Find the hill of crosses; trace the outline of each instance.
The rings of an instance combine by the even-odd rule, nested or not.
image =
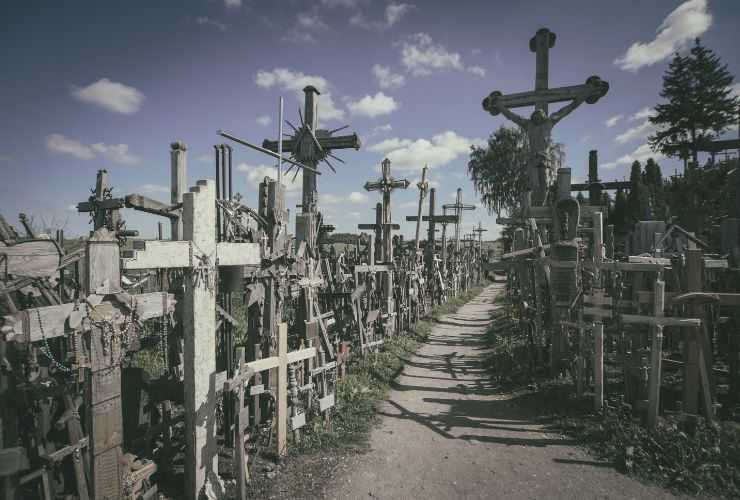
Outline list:
[[[728,65],[699,37],[712,26],[712,6],[702,0],[644,8],[646,18],[662,21],[653,42],[637,42],[611,65],[600,64],[609,79],[577,72],[604,40],[585,41],[558,20],[559,37],[530,12],[527,31],[505,45],[454,52],[425,33],[402,35],[405,24],[449,5],[328,1],[267,21],[268,7],[230,0],[219,14],[187,18],[190,49],[215,47],[195,32],[235,38],[239,14],[284,35],[277,46],[259,45],[273,60],[299,45],[307,73],[281,68],[256,71],[261,63],[227,61],[207,78],[234,78],[246,63],[259,88],[275,90],[275,113],[258,117],[250,102],[218,104],[220,94],[195,92],[209,101],[211,134],[187,140],[167,135],[173,117],[159,117],[143,129],[158,151],[144,172],[126,144],[83,143],[55,133],[46,147],[75,163],[98,162],[91,175],[68,169],[74,189],[53,188],[60,199],[75,199],[67,214],[84,216],[84,231],[42,218],[45,208],[28,196],[20,210],[10,192],[23,177],[0,141],[0,184],[9,179],[10,190],[0,189],[0,500],[296,498],[670,498],[675,493],[740,495],[740,184],[737,88]],[[353,102],[325,78],[309,76],[315,65],[334,82],[346,71],[320,60],[338,51],[318,41],[345,32],[328,21],[354,10],[346,28],[381,41],[401,56],[401,68],[372,66],[382,91]],[[74,101],[129,120],[158,97],[152,88],[144,95],[112,76],[71,90]],[[479,141],[448,131],[429,140],[382,137],[416,113],[451,130],[459,116]],[[650,107],[630,117],[623,108],[638,70],[654,72],[663,90]],[[473,79],[468,91],[449,83],[444,101],[431,86],[424,110],[400,103],[402,93],[425,85],[447,67],[444,77]],[[600,165],[596,139],[620,124],[636,127],[599,143],[615,161]],[[460,7],[504,15],[516,9],[482,2]],[[646,145],[625,156],[616,149],[639,133]],[[324,125],[348,115],[364,133]],[[170,179],[169,185],[127,190],[140,179]],[[400,122],[367,127],[367,119],[394,112]],[[11,22],[27,19],[24,8],[10,8]],[[172,57],[156,70],[180,72]],[[446,141],[463,141],[462,150],[450,154]],[[674,163],[675,175],[663,177],[660,166]],[[492,66],[468,65],[477,55]],[[115,120],[100,126],[115,135]],[[531,83],[504,93],[516,81]],[[353,212],[356,202],[371,210]]]

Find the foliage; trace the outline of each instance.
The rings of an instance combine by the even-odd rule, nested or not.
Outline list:
[[[740,433],[735,423],[713,424],[701,419],[692,430],[673,417],[660,420],[655,431],[649,432],[627,409],[607,408],[602,415],[566,417],[559,420],[557,428],[587,444],[593,451],[625,472],[670,488],[695,494],[724,495],[737,498],[740,493]]]
[[[658,151],[667,156],[687,158],[690,151],[694,165],[698,165],[698,150],[737,121],[739,99],[731,95],[730,87],[733,81],[733,77],[712,50],[704,47],[698,38],[689,53],[684,56],[676,53],[663,77],[663,87],[660,94],[667,102],[655,106],[655,115],[648,119],[659,129],[649,138],[649,142],[654,151]]]
[[[480,194],[482,203],[499,216],[504,212],[512,214],[519,206],[520,196],[527,188],[527,171],[528,149],[527,136],[525,132],[518,128],[510,128],[502,126],[488,138],[487,145],[483,147],[472,146],[468,166],[468,170],[476,192]]]

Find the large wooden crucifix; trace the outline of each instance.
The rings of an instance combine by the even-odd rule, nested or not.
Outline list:
[[[499,91],[494,91],[483,100],[483,109],[495,116],[500,113],[527,131],[530,151],[528,166],[529,187],[532,194],[531,204],[539,207],[545,203],[547,190],[547,165],[552,127],[584,102],[592,104],[598,101],[609,89],[608,83],[595,76],[588,77],[585,84],[555,88],[548,88],[549,72],[549,49],[554,47],[556,36],[546,28],[541,28],[530,41],[530,50],[536,53],[535,90],[504,95]],[[533,106],[536,108],[528,120],[510,110],[514,108]],[[548,112],[548,103],[570,102],[551,116]]]
[[[331,150],[352,148],[358,150],[362,144],[356,133],[343,136],[333,136],[332,134],[343,128],[331,130],[318,129],[318,102],[317,97],[321,93],[314,87],[310,85],[303,89],[305,96],[301,128],[294,128],[295,134],[290,139],[282,141],[282,150],[289,153],[299,162],[315,169],[320,161],[324,161],[333,171],[334,169],[327,157],[342,161],[333,154]],[[304,168],[303,177],[302,202],[302,211],[312,213],[316,212],[317,197],[316,174]],[[276,153],[279,147],[278,141],[264,140],[263,147]]]

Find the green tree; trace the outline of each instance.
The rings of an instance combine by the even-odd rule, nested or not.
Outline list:
[[[618,189],[615,200],[610,223],[614,225],[615,234],[626,234],[629,230],[630,226],[629,221],[629,217],[627,205],[627,199],[623,190],[622,189]]]
[[[488,138],[487,144],[482,147],[472,146],[468,166],[468,171],[476,191],[481,197],[481,202],[498,215],[503,212],[512,213],[519,207],[521,194],[527,190],[527,172],[528,146],[526,133],[518,128],[510,128],[502,126]]]
[[[627,215],[631,223],[641,220],[645,220],[648,218],[649,206],[649,198],[648,191],[643,181],[642,166],[638,160],[632,163],[630,178],[630,190],[627,199]]]
[[[472,146],[468,164],[468,171],[476,192],[481,198],[481,202],[498,215],[515,212],[520,206],[522,198],[528,187],[527,172],[527,165],[530,156],[526,132],[519,128],[511,128],[502,126],[488,138],[487,144],[482,147]],[[553,143],[549,149],[549,164],[552,170],[561,167],[565,160],[564,146],[560,143]]]
[[[733,77],[712,50],[703,46],[697,37],[695,44],[686,56],[676,53],[663,77],[663,87],[660,94],[667,102],[655,106],[655,114],[648,119],[659,128],[648,140],[651,147],[667,156],[685,157],[686,152],[690,152],[694,165],[698,165],[698,151],[710,141],[735,123],[738,110],[738,98],[733,96],[730,87],[733,81]]]

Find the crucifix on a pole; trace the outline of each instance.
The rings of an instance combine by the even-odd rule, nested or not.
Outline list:
[[[429,184],[426,180],[426,173],[429,167],[425,166],[422,171],[422,176],[420,182],[416,183],[419,190],[419,198],[417,214],[415,236],[415,253],[418,260],[419,250],[419,241],[421,221],[421,217],[423,202],[429,188]]]
[[[546,28],[541,28],[530,41],[530,50],[536,53],[535,90],[504,95],[499,91],[495,91],[483,100],[483,109],[495,116],[500,113],[527,131],[530,153],[528,163],[529,188],[532,193],[531,205],[536,206],[545,204],[547,189],[547,167],[552,127],[584,102],[593,104],[608,92],[609,84],[596,76],[589,77],[583,85],[548,88],[549,70],[549,49],[554,47],[556,36]],[[534,106],[535,110],[528,119],[514,113],[511,108]],[[548,103],[570,102],[552,115],[548,114]]]
[[[368,191],[381,191],[383,196],[382,203],[383,228],[382,237],[382,256],[383,262],[391,262],[393,258],[392,242],[391,233],[392,228],[391,205],[391,192],[395,189],[407,189],[410,183],[407,179],[395,179],[391,177],[390,172],[391,162],[387,158],[382,161],[382,177],[375,182],[365,182],[364,189]]]

